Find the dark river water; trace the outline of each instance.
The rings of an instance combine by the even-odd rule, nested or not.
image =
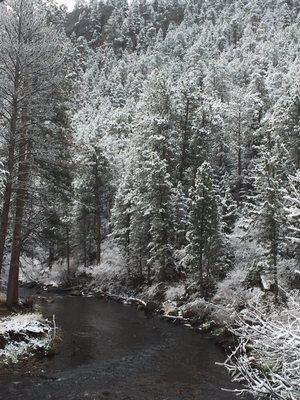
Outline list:
[[[62,297],[56,296],[54,302],[42,305],[43,312],[48,316],[55,314],[57,323],[64,333],[64,338],[58,354],[50,358],[44,359],[31,367],[16,368],[13,372],[2,371],[0,375],[0,400],[85,400],[111,400],[232,400],[236,398],[232,393],[221,391],[221,388],[233,388],[225,369],[214,364],[224,360],[224,355],[211,338],[182,327],[165,322],[156,317],[148,318],[141,312],[132,307],[93,298],[72,297],[66,296]],[[28,373],[30,368],[35,373]]]

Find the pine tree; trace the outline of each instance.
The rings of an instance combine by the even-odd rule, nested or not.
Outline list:
[[[209,162],[205,162],[198,168],[195,182],[195,186],[190,189],[189,196],[189,222],[187,236],[188,243],[187,250],[187,256],[188,262],[192,270],[199,272],[199,289],[202,296],[208,297],[210,289],[210,281],[212,277],[212,270],[215,259],[216,249],[220,240],[219,221],[217,197],[213,185],[213,172]]]
[[[285,227],[285,220],[282,196],[282,189],[288,173],[288,154],[282,142],[278,136],[272,137],[271,132],[268,131],[259,152],[259,160],[256,165],[255,180],[255,186],[256,194],[253,207],[254,213],[254,217],[259,229],[259,238],[265,247],[266,253],[265,271],[262,272],[270,276],[273,281],[273,289],[276,297],[278,293],[278,280],[277,267],[280,250]]]
[[[3,93],[1,92],[1,96],[5,101],[1,109],[1,115],[8,123],[7,162],[8,176],[5,189],[1,221],[1,233],[0,266],[3,261],[4,247],[8,229],[12,189],[13,173],[17,174],[16,194],[11,255],[7,294],[7,305],[12,307],[18,304],[18,287],[19,265],[22,242],[22,235],[24,215],[27,202],[33,157],[34,153],[39,146],[38,128],[48,117],[56,97],[56,90],[64,79],[64,73],[62,65],[65,59],[67,41],[63,33],[51,26],[47,5],[36,0],[11,0],[1,9],[0,38],[1,57],[0,55],[1,72],[6,82]],[[50,105],[49,98],[53,98]]]
[[[177,187],[173,189],[172,199],[173,205],[173,211],[174,215],[173,216],[174,236],[175,236],[174,240],[175,248],[180,249],[186,245],[186,234],[188,223],[188,195],[184,192],[184,188],[182,182],[178,182]]]
[[[285,211],[287,218],[288,224],[287,239],[293,243],[295,252],[298,261],[300,261],[300,174],[298,170],[295,176],[289,176],[289,183],[287,187],[284,192],[285,206]]]

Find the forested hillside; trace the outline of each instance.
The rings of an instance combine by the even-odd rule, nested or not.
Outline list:
[[[272,312],[278,307],[284,309],[299,296],[300,274],[300,6],[299,0],[135,0],[79,1],[71,13],[50,3],[46,5],[38,0],[6,0],[10,7],[0,3],[0,109],[2,205],[0,237],[0,264],[3,284],[8,289],[7,300],[10,307],[18,304],[18,278],[46,283],[83,284],[111,294],[138,295],[168,303],[176,308],[189,303],[212,304],[226,310],[232,319],[241,311],[253,306]],[[218,310],[218,323],[228,323],[228,316],[220,318]]]
[[[73,136],[79,148],[75,157],[80,171],[76,179],[76,195],[81,205],[73,222],[80,232],[87,229],[78,250],[82,257],[93,254],[98,263],[101,257],[99,243],[109,234],[114,237],[126,259],[128,278],[137,283],[171,280],[196,272],[200,293],[208,298],[216,291],[216,286],[235,265],[235,251],[232,247],[232,236],[235,246],[243,248],[243,240],[252,241],[257,250],[247,267],[271,276],[273,291],[277,291],[278,273],[292,280],[299,253],[299,212],[296,199],[299,188],[300,144],[299,120],[300,114],[299,82],[299,3],[290,1],[134,2],[130,4],[120,1],[109,3],[92,2],[88,5],[79,5],[69,17],[67,25],[80,56],[79,89],[76,99],[76,111],[72,120]],[[243,235],[238,245],[237,225]]]

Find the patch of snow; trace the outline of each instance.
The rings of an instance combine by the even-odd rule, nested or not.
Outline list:
[[[90,277],[92,281],[91,285],[95,287],[100,290],[103,290],[110,293],[113,293],[118,285],[126,278],[128,271],[126,264],[125,259],[122,253],[112,238],[109,238],[102,243],[101,263],[98,265],[92,265],[87,267],[80,266],[77,271],[77,275],[84,274]]]
[[[0,350],[0,361],[4,363],[10,362],[15,363],[19,360],[20,357],[26,356],[39,350],[47,351],[50,347],[55,335],[55,327],[48,321],[43,318],[41,314],[35,313],[30,313],[26,314],[20,314],[14,315],[0,319],[0,336],[4,343],[4,348]]]
[[[184,284],[180,284],[176,286],[170,286],[166,291],[166,300],[173,301],[179,300],[185,293],[185,286]]]

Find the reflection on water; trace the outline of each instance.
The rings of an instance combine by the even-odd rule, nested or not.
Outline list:
[[[236,397],[231,393],[220,391],[221,387],[232,387],[225,370],[215,365],[215,361],[222,361],[223,355],[211,339],[181,327],[171,325],[156,318],[148,318],[142,313],[131,307],[92,298],[66,297],[56,297],[54,303],[42,305],[44,313],[50,317],[55,313],[57,324],[63,329],[64,339],[58,354],[51,358],[40,361],[34,373],[30,375],[27,371],[17,371],[13,374],[1,374],[0,379],[0,399],[11,400],[82,400],[86,399],[145,400],[232,400]]]

